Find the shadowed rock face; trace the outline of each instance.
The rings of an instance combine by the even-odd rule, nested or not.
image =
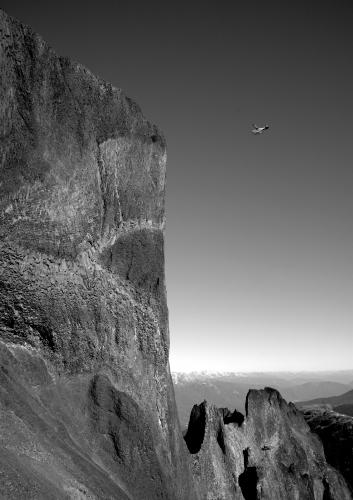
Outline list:
[[[316,433],[322,441],[324,449],[327,462],[340,471],[350,488],[353,495],[353,418],[336,412],[319,408],[305,409],[304,414],[305,419],[312,431]]]
[[[168,363],[169,340],[164,271],[163,237],[166,148],[164,138],[143,116],[138,106],[117,89],[102,81],[80,65],[57,56],[40,37],[0,10],[0,375],[0,496],[4,498],[53,499],[69,498],[140,499],[195,499],[185,445],[180,433]]]
[[[272,500],[294,499],[307,500],[340,500],[352,498],[344,480],[338,472],[327,464],[321,442],[310,430],[302,415],[292,403],[287,404],[276,390],[269,388],[262,390],[249,390],[246,402],[246,417],[242,419],[238,412],[233,412],[234,418],[229,418],[230,412],[205,403],[193,408],[185,439],[192,457],[194,477],[199,486],[202,498],[209,500],[234,499],[257,500],[261,499]],[[196,440],[199,446],[193,446]]]

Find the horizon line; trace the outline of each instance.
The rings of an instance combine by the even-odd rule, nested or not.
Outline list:
[[[219,374],[236,374],[240,375],[247,374],[262,374],[266,373],[270,374],[293,373],[339,373],[353,371],[353,367],[349,368],[337,369],[303,369],[299,370],[295,369],[289,370],[265,370],[243,371],[221,370],[216,369],[214,370],[201,369],[203,370],[174,370],[170,369],[170,373],[181,374]]]

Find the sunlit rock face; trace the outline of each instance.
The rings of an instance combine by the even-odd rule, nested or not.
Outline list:
[[[250,390],[247,397],[245,418],[237,412],[232,413],[225,409],[219,409],[205,402],[194,406],[185,439],[193,459],[193,472],[200,489],[202,498],[209,500],[229,500],[234,499],[257,500],[261,499],[272,500],[340,500],[352,498],[345,482],[340,473],[327,464],[322,445],[318,437],[311,432],[302,415],[292,403],[287,404],[275,389],[266,388],[262,390]]]
[[[321,408],[304,409],[304,415],[305,419],[312,431],[316,433],[322,441],[327,461],[335,468],[340,471],[350,488],[353,497],[353,417],[345,415],[329,410]]]
[[[352,498],[342,476],[326,463],[322,445],[293,405],[287,404],[275,390],[249,391],[245,416],[203,403],[193,409],[185,442],[180,432],[168,362],[169,339],[164,270],[164,215],[166,144],[158,129],[147,121],[136,104],[78,64],[57,56],[41,37],[0,11],[0,498],[44,500],[59,499],[178,500],[266,499],[271,500],[343,500]]]
[[[163,247],[166,144],[158,129],[145,119],[138,106],[117,89],[97,78],[82,66],[57,56],[41,37],[0,10],[0,423],[0,497],[5,498],[59,499],[65,498],[134,499],[196,499],[189,470],[187,449],[180,433],[168,363],[169,339],[165,288]]]

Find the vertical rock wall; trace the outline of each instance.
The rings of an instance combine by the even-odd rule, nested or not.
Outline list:
[[[163,250],[166,144],[158,129],[144,118],[138,106],[117,89],[97,78],[82,66],[57,56],[41,37],[0,10],[0,375],[1,446],[0,457],[0,496],[7,498],[76,498],[195,499],[184,443],[180,433],[168,363],[169,340]]]

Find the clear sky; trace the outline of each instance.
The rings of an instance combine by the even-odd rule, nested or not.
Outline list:
[[[148,118],[159,125],[166,135],[168,146],[166,267],[171,339],[171,367],[175,370],[228,370],[232,371],[341,369],[352,368],[353,334],[353,5],[351,1],[240,1],[226,2],[110,1],[90,2],[1,0],[1,8],[30,25],[45,37],[58,52],[81,62],[136,100]],[[271,125],[269,132],[258,137],[249,133],[252,122]]]

